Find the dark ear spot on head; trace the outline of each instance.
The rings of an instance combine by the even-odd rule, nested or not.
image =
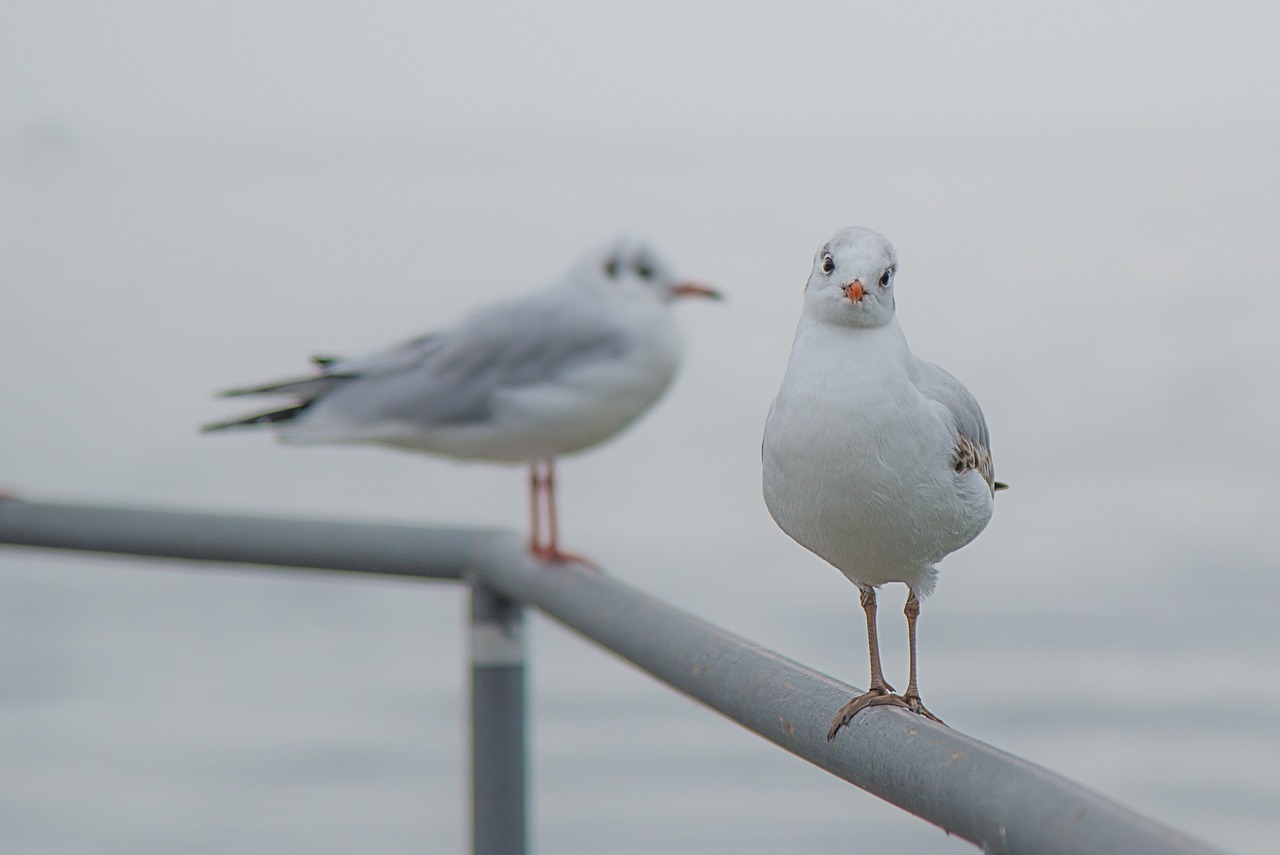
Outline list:
[[[610,278],[616,278],[618,271],[618,263],[616,258],[611,257],[605,262],[604,269],[605,274]]]

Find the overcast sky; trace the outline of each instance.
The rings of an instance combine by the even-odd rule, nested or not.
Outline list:
[[[1274,39],[1280,16],[1274,4],[1128,3],[1018,4],[764,3],[516,4],[349,3],[49,3],[8,1],[0,6],[0,131],[13,131],[40,117],[57,117],[88,136],[205,135],[234,138],[315,134],[362,138],[399,134],[477,134],[493,129],[549,134],[613,131],[715,138],[743,132],[771,134],[883,134],[902,124],[953,127],[958,131],[1059,129],[1083,123],[1158,124],[1195,134],[1187,119],[1249,125],[1276,122]]]

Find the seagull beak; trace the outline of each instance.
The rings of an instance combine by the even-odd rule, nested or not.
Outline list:
[[[676,283],[669,288],[672,296],[677,298],[693,296],[716,300],[724,300],[723,295],[718,291],[708,286],[691,282]]]
[[[864,287],[860,280],[855,280],[845,286],[843,290],[846,297],[854,303],[859,303],[864,296],[865,292]]]

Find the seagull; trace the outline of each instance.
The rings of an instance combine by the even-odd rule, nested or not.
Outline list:
[[[221,396],[288,396],[291,404],[203,427],[204,432],[264,426],[275,430],[281,442],[296,444],[358,443],[379,445],[456,459],[528,464],[531,513],[530,553],[544,561],[589,561],[560,549],[556,514],[554,462],[557,457],[588,449],[620,433],[655,403],[673,381],[684,345],[671,306],[683,297],[722,298],[719,292],[705,285],[678,279],[655,249],[640,239],[622,237],[591,252],[561,279],[540,291],[480,308],[451,328],[425,335],[363,358],[313,357],[315,375],[226,391]]]
[[[994,492],[1006,486],[995,481],[987,427],[977,400],[952,374],[911,354],[895,313],[894,278],[899,259],[886,237],[860,226],[840,230],[817,250],[785,375],[767,418],[762,445],[763,495],[772,517],[786,534],[839,570],[858,587],[866,621],[870,660],[870,688],[840,709],[827,732],[829,741],[861,710],[876,705],[899,706],[942,724],[921,702],[916,675],[916,624],[921,600],[934,590],[939,560],[972,541],[985,527],[993,512]],[[907,691],[898,696],[882,675],[876,629],[876,588],[888,582],[904,582],[909,590],[905,611],[910,649]]]

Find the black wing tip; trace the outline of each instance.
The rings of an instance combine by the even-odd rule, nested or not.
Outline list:
[[[1009,485],[1003,482],[995,481],[993,484],[993,492],[998,491],[1005,490],[1009,489]]]
[[[275,410],[255,414],[241,418],[223,422],[210,423],[200,427],[200,433],[209,433],[238,428],[249,428],[290,421],[309,408],[312,402],[308,401],[303,403]]]
[[[250,427],[255,425],[257,421],[251,420],[237,420],[231,421],[205,424],[199,427],[199,433],[211,433],[243,427]]]
[[[252,393],[252,390],[247,388],[235,388],[231,389],[221,390],[214,393],[215,398],[228,398],[244,396]]]
[[[199,427],[199,433],[211,433],[240,428],[244,428],[253,427],[267,422],[254,418],[248,418],[236,420],[206,424]]]

